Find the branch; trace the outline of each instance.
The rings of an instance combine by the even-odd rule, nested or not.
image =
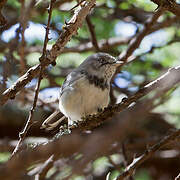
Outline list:
[[[111,48],[121,45],[127,44],[131,38],[116,37],[112,37],[108,39],[102,39],[98,41],[98,46],[101,51],[109,50],[109,48]],[[82,52],[91,51],[95,51],[95,47],[93,46],[92,42],[86,42],[88,43],[83,43],[74,47],[65,47],[63,51],[62,52],[62,53],[75,52]]]
[[[52,166],[54,162],[53,163],[54,159],[53,161],[54,157],[54,155],[51,155],[46,161],[38,166],[34,169],[29,172],[28,175],[33,176],[34,174],[36,178],[35,179],[37,178],[39,180],[44,180],[46,175],[46,174]]]
[[[138,23],[142,23],[143,24],[151,15],[152,17],[153,12],[146,11],[142,8],[139,8],[133,5],[131,5],[131,7],[125,10],[125,9],[118,8],[114,8],[114,12],[107,17],[107,19],[111,21],[111,20],[116,18],[117,19],[124,19],[125,21],[126,17],[129,17],[134,21]]]
[[[21,14],[19,19],[20,21],[20,25],[19,30],[20,28],[21,37],[22,39],[21,40],[19,52],[20,56],[20,62],[21,68],[20,66],[21,71],[20,74],[22,75],[25,71],[25,46],[26,45],[25,38],[25,31],[27,27],[27,23],[28,19],[24,17],[26,16],[25,11],[25,1],[23,0],[21,0],[21,5],[20,14]]]
[[[19,20],[20,24],[19,26],[19,30],[21,34],[21,41],[18,52],[19,52],[20,58],[20,62],[21,68],[20,66],[21,73],[20,71],[21,76],[25,71],[26,69],[25,54],[26,45],[25,36],[25,31],[28,25],[28,21],[30,18],[32,14],[33,10],[33,8],[36,2],[35,0],[31,0],[31,2],[27,8],[25,6],[25,0],[22,0],[20,1],[21,3],[20,15]],[[19,43],[18,41],[17,44]]]
[[[0,105],[2,105],[6,103],[8,99],[14,99],[17,93],[24,88],[27,83],[28,83],[39,74],[41,65],[45,67],[52,63],[54,64],[57,57],[62,51],[67,42],[71,39],[72,35],[76,34],[79,27],[81,27],[83,22],[90,10],[94,7],[95,3],[95,0],[90,0],[92,1],[87,1],[82,3],[81,8],[77,11],[75,11],[75,13],[68,23],[65,24],[63,31],[56,42],[51,49],[48,54],[46,59],[38,65],[31,68],[22,76],[8,89],[1,95],[0,100]]]
[[[162,6],[163,7],[177,16],[180,16],[180,4],[176,3],[176,1],[174,0],[150,0],[155,3],[159,6]]]
[[[175,37],[165,44],[166,45],[160,46],[154,46],[152,45],[150,49],[146,52],[143,53],[136,56],[131,56],[130,62],[129,60],[127,63],[130,63],[135,60],[139,59],[139,58],[148,54],[152,54],[155,50],[162,48],[163,48],[170,45],[174,43],[180,42],[180,38],[175,36]]]
[[[162,14],[165,11],[161,6],[155,13],[152,17],[150,21],[145,24],[144,28],[136,37],[131,40],[128,47],[126,51],[122,52],[118,58],[119,60],[124,62],[123,64],[119,66],[118,70],[120,69],[122,65],[127,63],[128,61],[128,59],[139,46],[144,37],[146,36],[152,27],[156,22],[157,20]]]
[[[111,37],[108,39],[102,39],[98,41],[98,46],[101,51],[106,51],[110,49],[111,48],[122,45],[128,44],[128,43],[132,38],[115,37]],[[65,47],[61,53],[76,52],[80,52],[95,51],[95,47],[93,46],[92,42],[88,42],[86,43],[82,43],[76,46],[72,47]],[[177,17],[170,17],[172,18],[167,18],[163,21],[159,23],[157,23],[153,26],[148,34],[152,33],[159,30],[163,28],[166,28],[177,22],[180,19]],[[42,48],[40,46],[37,46],[33,47],[29,47],[26,49],[26,53],[37,52],[41,52]],[[6,46],[7,45],[3,42],[0,42],[2,43],[5,48]]]
[[[166,145],[177,138],[179,135],[180,137],[180,129],[178,130],[177,130],[170,135],[166,137],[164,137],[161,141],[150,148],[148,148],[144,154],[139,157],[134,159],[132,163],[128,166],[127,166],[125,171],[116,179],[118,180],[123,180],[128,177],[132,175],[135,169],[139,167],[142,163],[148,159],[158,150],[162,147]]]
[[[91,35],[91,39],[92,43],[93,44],[95,49],[97,52],[100,51],[97,40],[96,35],[94,29],[94,25],[92,24],[89,16],[87,16],[86,19],[87,24]]]
[[[150,33],[154,32],[163,28],[166,28],[177,22],[179,22],[179,17],[175,17],[177,16],[173,17],[169,18],[170,17],[167,18],[163,21],[159,23],[157,23],[151,28]]]
[[[146,95],[150,92],[154,90],[164,91],[168,91],[170,89],[175,85],[180,82],[180,66],[176,67],[169,69],[166,73],[155,80],[151,82],[142,88],[136,93],[128,98],[123,99],[121,103],[106,108],[101,112],[96,115],[86,117],[83,121],[78,122],[78,128],[82,129],[83,130],[93,129],[93,128],[98,126],[108,119],[108,118],[112,117],[114,113],[121,112],[131,104],[138,101],[140,98]]]

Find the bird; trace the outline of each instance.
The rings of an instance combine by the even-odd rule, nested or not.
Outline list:
[[[59,98],[59,109],[49,116],[43,123],[41,127],[51,131],[54,128],[66,117],[68,118],[68,127],[74,125],[72,124],[77,122],[82,120],[82,118],[88,115],[92,115],[96,114],[101,110],[102,110],[109,105],[110,97],[110,87],[111,79],[115,73],[118,66],[124,62],[119,61],[114,57],[109,54],[100,52],[89,56],[76,68],[71,72],[67,76],[65,80],[60,89]],[[64,117],[60,118],[60,113],[64,114]],[[52,123],[53,119],[56,119],[56,121]]]

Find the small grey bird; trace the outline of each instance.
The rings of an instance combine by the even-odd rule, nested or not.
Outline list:
[[[57,118],[61,111],[68,119],[68,126],[72,125],[74,121],[75,122],[79,121],[83,117],[89,115],[96,114],[99,110],[104,108],[108,106],[109,102],[110,82],[112,77],[116,70],[117,66],[119,66],[122,62],[117,60],[112,56],[106,53],[97,53],[90,56],[78,67],[71,72],[66,78],[60,90],[59,101],[59,109],[46,119],[42,125],[42,128],[46,128],[46,129],[50,130],[57,126],[61,122],[63,118],[60,119]],[[58,119],[55,123],[51,123],[54,118]]]

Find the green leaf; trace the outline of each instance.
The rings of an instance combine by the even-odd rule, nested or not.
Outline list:
[[[4,162],[8,161],[8,160],[10,157],[11,153],[9,152],[0,152],[0,163],[4,163]]]

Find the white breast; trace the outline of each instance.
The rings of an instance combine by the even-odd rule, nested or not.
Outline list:
[[[93,114],[97,113],[98,109],[101,109],[107,106],[108,106],[109,100],[109,91],[110,90],[106,89],[103,90],[97,87],[92,84],[89,84],[88,80],[84,77],[82,77],[74,83],[69,87],[69,86],[64,89],[59,101],[59,106],[60,110],[64,115],[68,117],[69,121],[68,123],[70,124],[74,121],[82,120],[81,119],[81,117],[85,117],[87,115]]]

